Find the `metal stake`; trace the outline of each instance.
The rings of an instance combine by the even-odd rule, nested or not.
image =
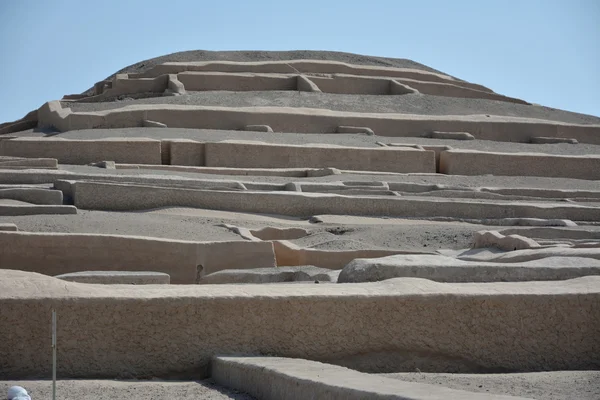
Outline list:
[[[57,358],[56,333],[56,311],[52,308],[52,377],[53,381],[52,388],[52,400],[56,400],[56,380]]]

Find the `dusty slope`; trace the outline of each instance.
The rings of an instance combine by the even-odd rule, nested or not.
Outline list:
[[[469,247],[474,231],[487,228],[482,225],[446,222],[430,222],[394,219],[395,224],[378,225],[375,220],[369,224],[353,224],[351,217],[346,223],[311,224],[304,220],[255,214],[185,208],[168,208],[144,212],[110,212],[79,210],[77,215],[0,216],[0,223],[15,223],[20,230],[35,232],[93,233],[148,236],[184,240],[213,241],[236,241],[245,239],[220,225],[230,224],[253,229],[258,229],[269,226],[286,228],[297,227],[309,230],[310,234],[306,239],[293,241],[299,245],[331,250],[384,248],[425,251],[440,248],[460,249]]]

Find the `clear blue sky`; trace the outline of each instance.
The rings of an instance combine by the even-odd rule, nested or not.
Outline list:
[[[370,0],[305,0],[300,2],[253,0],[210,1],[196,0],[145,1],[111,0],[0,0],[0,74],[3,78],[0,88],[0,122],[16,119],[47,101],[61,98],[64,94],[79,93],[123,67],[148,58],[184,50],[295,50],[306,49],[342,51],[381,56],[408,58],[466,80],[482,84],[500,93],[548,106],[600,116],[600,0]]]

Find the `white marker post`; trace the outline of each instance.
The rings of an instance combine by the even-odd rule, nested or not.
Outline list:
[[[52,308],[52,377],[53,381],[52,392],[52,399],[55,400],[56,398],[56,376],[57,360],[56,337],[56,311]]]

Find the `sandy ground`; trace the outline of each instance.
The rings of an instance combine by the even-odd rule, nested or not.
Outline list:
[[[595,400],[600,399],[600,371],[555,371],[553,372],[519,373],[509,374],[450,374],[416,373],[381,374],[383,376],[413,382],[433,384],[468,391],[518,396],[542,400]]]
[[[379,374],[386,377],[406,381],[438,385],[466,391],[517,396],[541,400],[596,400],[600,398],[600,371],[556,371],[548,372],[501,374],[451,374],[413,373]],[[63,400],[92,400],[125,399],[138,400],[181,399],[198,400],[202,399],[213,400],[221,399],[252,400],[250,395],[221,387],[208,380],[194,382],[156,381],[70,380],[57,381],[57,398]],[[9,386],[18,385],[25,387],[34,400],[51,398],[51,381],[0,381],[0,393],[5,393]]]
[[[217,91],[205,91],[203,92],[189,92],[183,96],[145,98],[98,103],[70,102],[62,104],[66,107],[70,107],[75,111],[93,111],[116,108],[132,104],[171,104],[236,107],[269,106],[317,108],[339,111],[418,114],[431,115],[464,115],[483,114],[544,119],[572,123],[600,123],[600,118],[537,106],[517,104],[508,102],[482,99],[460,98],[415,94],[395,96],[377,95],[355,95],[285,91],[255,91],[239,92]]]
[[[145,400],[161,400],[165,399],[190,400],[222,400],[226,399],[243,400],[252,400],[253,397],[243,393],[221,387],[208,380],[193,382],[135,381],[86,380],[59,380],[57,384],[56,398],[62,400],[106,400],[110,399]],[[4,396],[8,388],[13,385],[23,386],[29,393],[33,400],[51,399],[52,393],[52,381],[0,381],[0,396]]]
[[[79,210],[77,215],[0,216],[0,223],[15,223],[20,230],[35,232],[51,232],[94,233],[148,236],[184,240],[213,241],[243,240],[240,236],[219,225],[231,224],[252,229],[257,229],[269,226],[289,228],[294,227],[306,228],[309,232],[309,237],[292,241],[301,246],[333,250],[383,248],[426,251],[432,251],[439,248],[458,249],[469,247],[474,232],[485,229],[486,226],[476,224],[395,219],[391,221],[377,218],[369,218],[365,221],[358,220],[355,224],[352,218],[340,216],[324,216],[324,224],[311,224],[306,220],[266,215],[184,208],[168,208],[144,212],[110,212]]]

